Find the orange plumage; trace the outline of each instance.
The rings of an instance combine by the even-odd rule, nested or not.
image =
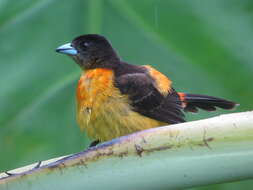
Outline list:
[[[165,125],[167,124],[144,116],[138,113],[133,111],[130,105],[128,96],[121,94],[118,88],[115,87],[113,83],[114,81],[114,72],[109,69],[98,68],[83,72],[78,83],[76,95],[77,103],[77,120],[81,129],[85,129],[89,136],[100,141],[104,141],[124,135],[137,131],[150,128]]]
[[[147,68],[149,73],[151,77],[155,80],[157,88],[163,95],[167,95],[170,91],[171,89],[172,81],[167,77],[158,71],[153,68],[153,67],[147,65],[143,66]]]

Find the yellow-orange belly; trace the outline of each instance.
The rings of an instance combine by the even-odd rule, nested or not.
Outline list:
[[[103,141],[110,140],[114,138],[128,134],[137,131],[160,126],[167,124],[144,116],[136,112],[132,111],[127,95],[122,95],[118,88],[114,87],[113,80],[114,82],[114,75],[112,70],[99,68],[95,69],[89,70],[83,73],[79,81],[77,89],[77,120],[81,129],[85,129],[89,137]]]

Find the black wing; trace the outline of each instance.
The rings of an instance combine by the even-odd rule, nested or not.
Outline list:
[[[174,89],[170,89],[170,92],[165,96],[160,93],[156,86],[154,79],[145,73],[131,73],[129,74],[124,74],[120,76],[116,77],[116,81],[115,85],[119,88],[122,94],[126,94],[129,96],[131,105],[133,110],[143,115],[159,121],[168,123],[169,124],[173,124],[177,123],[184,122],[184,116],[182,110],[181,102],[178,95]]]

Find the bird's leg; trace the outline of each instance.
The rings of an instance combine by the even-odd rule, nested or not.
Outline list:
[[[36,167],[35,165],[33,169],[39,168],[41,165],[42,161],[39,161],[36,165]]]
[[[91,142],[89,146],[89,148],[93,147],[100,143],[100,141],[99,140],[95,140]]]

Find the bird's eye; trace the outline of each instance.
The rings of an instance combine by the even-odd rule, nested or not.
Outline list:
[[[89,43],[88,42],[84,42],[83,45],[84,47],[88,47],[89,45]]]

